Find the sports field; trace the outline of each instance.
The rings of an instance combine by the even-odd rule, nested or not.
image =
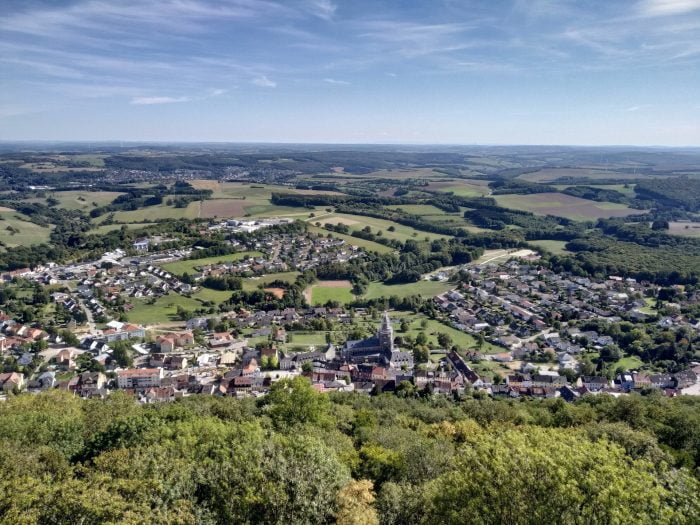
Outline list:
[[[455,286],[447,282],[431,281],[422,280],[414,283],[389,285],[379,282],[371,282],[363,298],[371,299],[394,296],[401,298],[407,297],[413,295],[419,295],[425,298],[432,297],[440,294],[454,287]]]
[[[336,301],[342,304],[350,303],[354,298],[351,292],[352,286],[350,282],[346,280],[339,280],[335,281],[320,281],[314,284],[305,290],[305,296],[310,305],[322,305],[329,301]]]

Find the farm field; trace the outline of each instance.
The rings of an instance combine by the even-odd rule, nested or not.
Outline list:
[[[270,274],[258,277],[243,278],[243,290],[248,291],[253,291],[257,290],[259,285],[263,285],[264,286],[274,281],[284,281],[292,284],[300,272],[293,271],[291,272],[285,272]]]
[[[529,212],[541,215],[554,215],[580,221],[596,220],[600,218],[622,217],[644,213],[644,210],[636,210],[622,204],[592,201],[559,193],[540,193],[527,195],[499,195],[494,197],[500,206]]]
[[[521,175],[516,178],[532,182],[550,182],[555,181],[561,178],[568,178],[597,179],[613,179],[622,180],[629,179],[631,180],[643,178],[652,178],[646,174],[632,173],[628,173],[605,170],[578,168],[546,168],[535,172],[527,173]]]
[[[122,192],[118,192],[98,191],[94,192],[90,191],[62,191],[50,193],[48,197],[52,197],[60,201],[59,208],[89,211],[97,207],[100,207],[111,203],[114,199],[123,194]]]
[[[382,231],[383,236],[390,239],[396,239],[403,242],[409,239],[422,239],[426,237],[431,240],[441,238],[447,238],[448,236],[425,232],[387,220],[363,216],[338,213],[334,213],[318,219],[323,224],[346,224],[353,230],[360,230],[367,226],[371,227],[373,234],[378,231]],[[390,226],[394,226],[395,232],[387,231]]]
[[[426,215],[440,215],[445,213],[444,211],[432,205],[416,204],[404,204],[400,205],[390,205],[385,207],[388,209],[397,210],[401,210],[407,213],[423,216]]]
[[[29,221],[28,217],[13,210],[6,208],[0,208],[0,239],[7,247],[20,246],[28,246],[48,242],[51,230],[50,227],[41,226]]]
[[[700,237],[700,222],[669,222],[669,228],[668,233],[674,235],[689,237]]]
[[[488,186],[489,180],[469,179],[455,179],[450,181],[445,181],[430,183],[427,187],[427,189],[435,191],[451,192],[458,196],[467,197],[477,197],[491,194]]]
[[[628,197],[635,197],[635,193],[634,188],[636,184],[633,183],[629,184],[612,184],[608,185],[600,184],[581,184],[590,187],[611,190],[616,191],[625,195]],[[563,190],[571,187],[575,187],[575,185],[569,184],[559,184],[553,186],[558,190]]]
[[[324,304],[328,301],[336,301],[342,304],[350,303],[354,298],[351,291],[352,287],[351,282],[344,280],[337,281],[320,281],[314,284],[305,290],[305,296],[310,305],[320,305]]]
[[[314,226],[310,226],[308,231],[315,233],[321,234],[325,236],[330,233],[334,238],[342,239],[346,241],[347,244],[360,247],[370,251],[374,251],[380,253],[389,253],[395,251],[391,248],[370,240],[361,239],[353,236],[329,231],[319,227]],[[319,219],[322,224],[324,219]]]
[[[114,212],[114,220],[118,222],[130,223],[134,223],[146,221],[151,221],[159,219],[181,219],[186,218],[191,219],[199,217],[199,209],[200,205],[199,200],[191,203],[185,208],[177,208],[163,204],[155,206],[151,206],[135,210]]]
[[[566,254],[571,252],[565,248],[567,241],[549,240],[538,240],[536,241],[528,241],[528,243],[537,247],[540,247],[556,255]]]
[[[407,297],[413,295],[420,295],[427,298],[440,294],[454,287],[454,285],[447,282],[431,281],[422,280],[414,283],[389,285],[379,282],[371,282],[363,298],[371,299],[394,296],[401,298]]]
[[[181,275],[185,273],[195,273],[197,267],[207,265],[225,262],[238,261],[248,256],[255,257],[262,255],[260,252],[252,251],[248,251],[244,252],[240,252],[224,255],[195,259],[187,259],[169,263],[162,265],[162,268],[167,271],[176,275]]]

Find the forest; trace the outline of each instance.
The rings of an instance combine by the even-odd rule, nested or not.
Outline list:
[[[269,395],[258,400],[193,396],[167,404],[139,405],[126,394],[117,393],[104,400],[82,400],[64,392],[15,396],[0,405],[0,520],[4,523],[161,523],[168,524],[279,523],[396,525],[409,523],[486,524],[596,523],[691,524],[700,521],[698,466],[700,462],[700,415],[697,399],[634,395],[617,399],[606,396],[590,396],[570,405],[561,400],[515,401],[481,399],[474,393],[455,400],[416,391],[411,384],[402,384],[395,395],[318,394],[304,377],[276,382]]]

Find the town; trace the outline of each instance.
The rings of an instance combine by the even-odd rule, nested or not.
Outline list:
[[[169,322],[141,323],[130,315],[138,302],[146,307],[159,300],[189,299],[203,293],[239,288],[239,278],[264,280],[259,289],[281,300],[288,291],[274,285],[276,276],[367,256],[364,250],[335,237],[312,234],[297,235],[274,229],[290,220],[213,222],[208,231],[230,230],[239,236],[230,242],[233,255],[197,259],[196,249],[168,248],[174,240],[158,236],[135,239],[131,248],[108,252],[96,260],[65,265],[53,263],[2,274],[8,298],[32,289],[32,301],[50,307],[52,315],[40,320],[35,314],[3,312],[0,318],[0,345],[4,366],[0,381],[4,394],[63,389],[85,398],[104,397],[114,390],[128,391],[143,403],[167,401],[195,394],[243,397],[264,395],[275,381],[300,375],[307,377],[317,391],[462,396],[470,392],[494,396],[574,399],[603,393],[616,396],[656,389],[667,396],[700,395],[700,363],[690,361],[688,367],[641,371],[643,357],[666,340],[679,352],[700,328],[700,321],[680,312],[699,298],[683,294],[682,288],[663,290],[669,300],[663,301],[658,286],[615,276],[599,279],[555,272],[541,265],[533,251],[517,252],[488,263],[463,265],[424,276],[428,279],[449,280],[448,290],[422,301],[431,317],[404,310],[381,311],[376,308],[332,303],[257,310],[224,302],[194,311],[178,306],[176,318]],[[472,344],[462,345],[453,335],[459,334]]]

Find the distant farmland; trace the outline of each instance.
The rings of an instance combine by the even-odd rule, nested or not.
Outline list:
[[[621,204],[606,202],[598,202],[558,193],[540,193],[527,195],[499,195],[495,197],[500,206],[531,212],[540,215],[553,215],[580,221],[595,220],[600,218],[625,217],[632,215],[645,213],[645,210],[636,210]]]
[[[652,178],[651,176],[645,174],[620,172],[607,170],[603,170],[580,168],[546,168],[537,171],[523,174],[517,177],[520,179],[532,182],[540,182],[545,183],[555,181],[559,179],[575,178],[599,180],[609,180],[607,179],[618,180]]]

